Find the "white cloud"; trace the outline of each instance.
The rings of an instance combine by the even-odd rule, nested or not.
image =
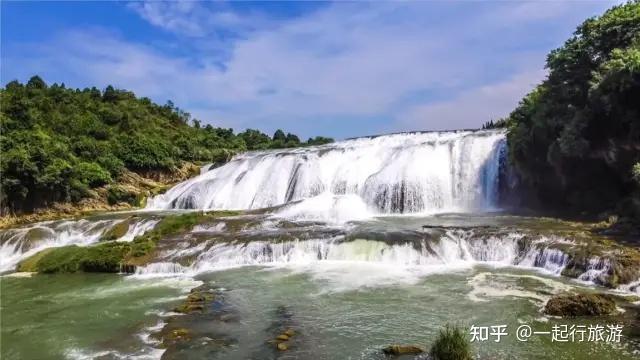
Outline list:
[[[228,9],[224,2],[171,1],[148,1],[146,2],[131,2],[126,5],[141,17],[153,25],[178,34],[195,37],[208,36],[220,31],[241,33],[265,26],[270,22],[264,17],[253,13],[247,13],[240,15]]]
[[[532,90],[545,76],[546,72],[542,70],[519,73],[508,80],[468,90],[451,100],[416,106],[408,109],[398,117],[398,122],[403,124],[402,129],[409,130],[431,129],[436,130],[444,130],[460,128],[477,128],[480,121],[484,122],[492,119],[495,120],[506,116],[514,109],[522,97]]]
[[[50,69],[82,84],[103,86],[112,84],[161,101],[171,99],[178,105],[205,120],[237,128],[257,127],[269,132],[286,122],[292,131],[303,131],[302,136],[322,133],[327,135],[370,133],[372,129],[357,129],[348,123],[354,119],[384,118],[396,121],[383,127],[392,130],[474,127],[491,118],[505,115],[542,76],[541,70],[544,51],[533,54],[520,43],[535,35],[524,24],[527,13],[547,4],[527,3],[527,9],[521,3],[477,4],[457,3],[452,5],[466,12],[451,13],[434,11],[430,3],[334,4],[299,17],[276,23],[259,14],[239,15],[226,9],[209,9],[198,3],[152,3],[129,5],[151,24],[185,37],[184,42],[197,37],[198,53],[189,56],[177,55],[165,49],[128,41],[115,33],[89,29],[66,31],[44,46],[38,44],[36,56],[17,58],[8,62],[26,73]],[[207,43],[219,45],[211,34],[222,29],[242,32],[243,36],[226,45],[228,54],[221,68],[216,62],[217,56]],[[575,7],[553,6],[540,21],[575,11]],[[353,127],[348,130],[322,129],[325,119],[337,119],[341,128]],[[432,94],[448,99],[434,102]],[[467,6],[474,6],[473,11],[465,11]],[[508,18],[522,21],[502,21]]]

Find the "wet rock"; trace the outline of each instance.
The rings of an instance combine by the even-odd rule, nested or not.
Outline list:
[[[224,298],[224,292],[220,289],[214,287],[210,284],[205,284],[193,289],[187,296],[182,303],[173,310],[184,315],[170,317],[162,330],[158,333],[152,335],[155,339],[160,339],[166,350],[162,356],[162,360],[169,360],[191,358],[209,358],[216,353],[226,351],[231,346],[237,343],[237,340],[230,336],[227,332],[228,323],[238,319],[232,307],[227,304]],[[221,320],[226,316],[226,321]]]
[[[187,304],[182,304],[174,308],[174,312],[185,313],[202,312],[204,309],[204,305],[200,304],[196,304],[186,303]]]
[[[175,313],[176,312],[187,314],[197,312],[202,313],[205,309],[206,305],[213,302],[215,299],[214,293],[210,290],[205,289],[201,288],[194,288],[188,296],[184,303],[174,308]]]
[[[163,333],[162,336],[163,342],[162,342],[165,347],[171,346],[177,343],[190,340],[191,336],[189,330],[184,328],[177,328],[175,329],[169,330]]]
[[[128,231],[131,221],[131,217],[117,223],[102,235],[99,241],[111,241],[116,240],[124,236]]]
[[[382,350],[385,354],[390,355],[415,355],[420,354],[426,352],[422,347],[415,345],[405,345],[395,344],[386,347]]]
[[[271,358],[276,359],[281,357],[288,357],[292,355],[284,352],[295,350],[297,356],[299,356],[299,351],[304,351],[304,339],[291,311],[289,307],[282,305],[277,307],[273,313],[273,320],[266,330],[268,337],[265,341],[264,346],[256,350],[251,357],[256,359]]]
[[[604,294],[574,293],[576,294],[567,293],[554,296],[545,304],[544,313],[549,315],[565,317],[590,316],[596,316],[609,315],[615,313],[616,309],[616,304],[612,296]]]

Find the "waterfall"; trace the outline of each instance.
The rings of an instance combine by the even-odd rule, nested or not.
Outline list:
[[[137,274],[148,276],[155,273],[160,276],[171,274],[194,274],[245,266],[285,266],[297,268],[318,265],[324,263],[341,263],[345,265],[363,263],[375,264],[383,269],[408,268],[441,272],[483,264],[498,266],[513,266],[537,269],[558,276],[567,263],[569,257],[561,251],[536,244],[529,244],[523,241],[523,235],[519,233],[510,233],[498,236],[478,236],[471,230],[449,230],[437,240],[424,239],[418,243],[410,242],[387,243],[382,241],[363,239],[357,239],[346,241],[343,235],[328,238],[277,242],[267,240],[263,241],[213,242],[207,247],[200,247],[197,256],[192,252],[186,255],[175,251],[169,252],[162,262],[139,268]],[[177,264],[183,258],[193,259],[191,265],[187,267]]]
[[[358,218],[374,214],[489,210],[496,206],[501,159],[504,154],[505,132],[493,130],[473,131],[410,133],[353,139],[326,145],[303,148],[252,152],[238,155],[225,165],[205,172],[194,178],[179,184],[168,191],[149,200],[147,209],[257,209],[286,204],[312,202],[308,205],[299,205],[293,212],[288,208],[287,216],[338,220],[348,213],[352,217]]]
[[[125,234],[115,241],[132,241],[134,237],[141,235],[153,228],[158,223],[157,219],[134,219],[130,221],[126,219],[110,219],[92,220],[83,219],[79,220],[48,221],[17,228],[0,231],[0,273],[12,270],[17,266],[19,262],[47,248],[67,246],[69,245],[86,246],[97,243],[105,233],[123,221],[129,221],[129,225]]]

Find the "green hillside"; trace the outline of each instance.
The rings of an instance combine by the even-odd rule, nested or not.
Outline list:
[[[239,151],[289,147],[327,143],[334,140],[320,136],[301,143],[297,136],[279,130],[271,137],[257,130],[249,130],[236,134],[231,130],[205,125],[169,102],[165,105],[159,105],[146,98],[137,98],[134,93],[109,86],[103,91],[95,88],[73,89],[57,84],[49,86],[38,76],[34,76],[25,85],[13,80],[0,90],[1,168],[2,176],[0,201],[3,212],[22,212],[44,207],[54,202],[74,202],[88,196],[90,189],[116,182],[125,169],[135,172],[156,171],[170,171],[179,167],[182,162],[223,162]]]

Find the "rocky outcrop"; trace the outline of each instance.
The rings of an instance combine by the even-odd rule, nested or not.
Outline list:
[[[563,317],[596,316],[610,315],[616,313],[616,303],[613,297],[605,294],[577,293],[564,293],[555,296],[550,299],[545,306],[544,313],[550,315]]]

